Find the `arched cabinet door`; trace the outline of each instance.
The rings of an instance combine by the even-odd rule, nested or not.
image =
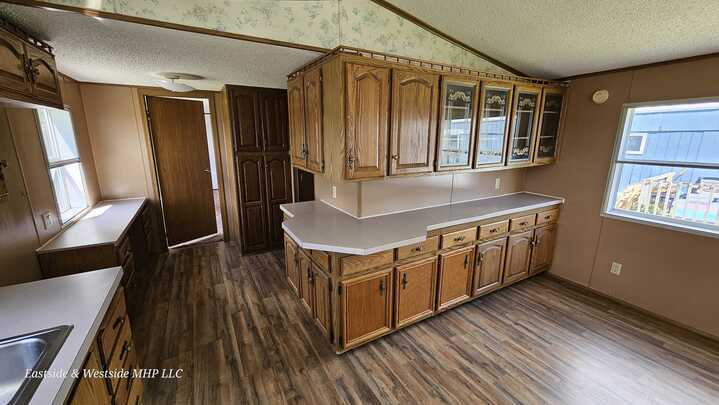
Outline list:
[[[282,228],[283,214],[280,208],[281,205],[292,201],[291,177],[290,157],[285,153],[265,154],[265,181],[266,191],[268,223],[268,242],[271,247],[281,247],[283,238],[283,232]]]
[[[31,84],[27,76],[25,64],[25,52],[23,44],[21,40],[0,34],[0,88],[24,94],[31,92]]]
[[[246,155],[240,157],[237,162],[239,190],[241,230],[241,247],[243,253],[263,250],[267,248],[268,244],[266,232],[267,227],[265,179],[264,174],[265,166],[263,157],[259,155]]]
[[[58,73],[56,67],[53,57],[49,54],[40,50],[32,48],[28,48],[27,56],[29,60],[32,82],[32,94],[39,99],[61,104],[60,90]]]

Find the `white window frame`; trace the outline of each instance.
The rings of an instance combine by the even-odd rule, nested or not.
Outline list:
[[[719,164],[707,163],[688,163],[672,161],[640,160],[623,160],[619,158],[625,153],[624,135],[628,133],[627,123],[631,121],[631,108],[657,106],[665,106],[681,104],[694,104],[714,102],[719,102],[719,97],[706,98],[666,100],[654,102],[624,103],[615,139],[615,143],[611,158],[602,207],[600,215],[603,217],[652,226],[660,228],[716,238],[719,238],[719,229],[715,226],[698,223],[692,223],[688,221],[636,212],[632,212],[614,209],[612,205],[616,198],[619,176],[618,165],[623,163],[656,166],[719,169]],[[646,140],[646,133],[641,148],[643,153]],[[630,152],[626,154],[634,154]]]
[[[51,163],[49,161],[46,148],[40,115],[37,109],[34,112],[40,143],[42,148],[44,161],[47,171],[54,201],[57,219],[61,227],[64,228],[70,225],[76,221],[90,209],[92,208],[87,193],[88,189],[82,159],[78,148],[78,153],[77,158],[66,159]],[[77,212],[71,217],[65,220],[62,219],[62,215],[57,198],[57,192],[52,177],[52,169],[69,165],[79,163],[82,178],[83,186],[85,190],[85,197],[87,206]],[[70,116],[70,124],[72,129],[76,147],[78,147],[77,134],[74,125],[72,112],[69,106],[64,106],[63,110],[67,112]],[[50,107],[40,107],[43,108],[52,108]]]

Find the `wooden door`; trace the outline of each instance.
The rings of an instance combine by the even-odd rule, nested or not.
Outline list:
[[[477,246],[477,260],[474,274],[473,291],[474,296],[480,295],[498,288],[501,286],[505,259],[505,253],[507,242],[506,238],[496,240],[481,244]]]
[[[311,315],[313,312],[313,304],[314,292],[312,288],[311,278],[312,276],[312,264],[306,252],[300,248],[298,258],[298,265],[300,288],[300,296],[302,304],[309,312]]]
[[[30,82],[25,69],[25,48],[22,41],[1,30],[0,32],[0,88],[25,95],[30,95],[32,91]]]
[[[285,153],[275,153],[265,155],[265,179],[267,206],[268,227],[267,232],[268,244],[273,247],[281,247],[284,233],[282,229],[283,214],[280,208],[281,204],[292,202],[291,175],[291,167],[289,155]]]
[[[540,271],[546,269],[552,263],[555,242],[556,238],[556,224],[535,229],[535,232],[530,269],[530,274],[535,274]]]
[[[530,263],[533,231],[529,230],[509,237],[508,242],[505,267],[503,280],[503,284],[510,283],[524,278],[529,275],[529,265]]]
[[[306,167],[305,138],[305,106],[303,80],[303,76],[300,75],[295,78],[288,81],[287,97],[288,101],[289,130],[290,134],[290,154],[292,164],[301,167]]]
[[[260,107],[260,126],[262,137],[262,149],[266,152],[274,152],[287,151],[289,148],[289,133],[288,112],[287,95],[285,90],[264,89],[258,93],[258,103]]]
[[[442,91],[440,111],[437,153],[437,171],[467,169],[472,167],[473,161],[475,129],[477,110],[477,102],[479,86],[479,82],[462,80],[446,76],[442,76]]]
[[[286,276],[289,284],[293,291],[299,296],[299,289],[300,283],[297,245],[290,238],[285,238],[285,244],[284,248],[285,254],[285,262]]]
[[[547,163],[552,162],[555,158],[557,152],[558,140],[563,102],[563,89],[556,87],[545,87],[542,94],[541,109],[539,117],[538,132],[534,157],[533,161]]]
[[[238,184],[241,230],[240,238],[242,253],[248,253],[263,250],[268,247],[267,222],[268,215],[267,211],[265,181],[265,164],[264,157],[259,154],[239,155],[237,164],[238,176]]]
[[[439,101],[439,75],[394,69],[392,77],[392,106],[391,110],[392,124],[390,139],[390,162],[389,175],[430,172],[434,171],[434,163],[438,105]]]
[[[322,173],[324,169],[324,153],[323,122],[322,72],[321,68],[318,67],[308,72],[304,75],[305,119],[306,162],[306,168],[317,173]]]
[[[211,181],[209,157],[203,107],[202,102],[187,100],[147,96],[146,101],[149,113],[149,123],[155,154],[155,162],[161,195],[163,214],[168,244],[171,246],[217,233],[214,200]]]
[[[507,160],[509,165],[521,165],[530,163],[533,155],[534,141],[538,119],[539,99],[541,88],[534,86],[515,86],[512,113],[512,123],[510,131],[511,135],[508,144]]]
[[[392,268],[384,271],[341,282],[342,320],[342,342],[344,349],[352,347],[383,334],[391,330],[392,300]]]
[[[83,377],[82,370],[102,370],[102,368],[96,345],[92,345],[89,353],[80,373],[80,378],[78,378],[67,402],[70,405],[111,405],[111,400],[105,380],[102,378]]]
[[[313,316],[322,333],[327,337],[330,338],[331,322],[330,286],[329,278],[313,264],[312,267],[312,286],[314,295],[313,296]]]
[[[59,77],[55,62],[53,56],[41,50],[26,45],[27,55],[31,69],[32,85],[32,92],[34,96],[40,99],[50,101],[62,105],[61,101]]]
[[[513,84],[506,82],[483,82],[479,106],[477,138],[475,152],[475,168],[486,167],[503,166],[506,161],[506,147],[509,136],[509,122],[512,99]]]
[[[237,152],[258,152],[262,150],[262,144],[258,95],[256,89],[239,86],[230,86],[228,91],[231,116],[232,128],[235,148]]]
[[[401,327],[432,315],[434,311],[437,269],[437,257],[431,257],[425,259],[419,260],[409,264],[397,267],[395,271],[396,286],[395,291],[395,327]]]
[[[440,310],[453,305],[470,297],[472,289],[472,269],[474,265],[474,246],[471,246],[440,255],[439,275],[438,300],[437,309]]]
[[[389,97],[390,69],[353,63],[347,63],[346,68],[346,172],[346,179],[360,179],[378,177],[383,177],[386,172],[388,130],[389,122]]]

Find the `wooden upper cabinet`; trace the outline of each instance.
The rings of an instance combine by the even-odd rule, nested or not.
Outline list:
[[[286,276],[292,290],[299,296],[299,282],[300,280],[299,275],[298,256],[297,245],[289,237],[285,237],[285,262]]]
[[[450,77],[442,76],[442,93],[440,110],[437,164],[437,171],[464,169],[471,168],[473,163],[473,152],[479,84],[478,82],[460,80]]]
[[[342,319],[341,332],[342,337],[341,342],[345,349],[358,345],[366,341],[390,331],[392,327],[392,268],[341,282]]]
[[[533,244],[532,254],[530,268],[530,274],[534,274],[547,268],[552,263],[556,234],[556,224],[535,229],[535,234]]]
[[[483,82],[482,87],[479,108],[479,116],[475,156],[475,168],[501,166],[506,162],[506,146],[509,135],[509,124],[513,84],[505,82]]]
[[[537,147],[535,148],[534,161],[539,162],[548,163],[554,160],[556,155],[563,103],[563,89],[558,87],[545,87],[542,94],[541,109],[539,120],[539,130],[537,138]]]
[[[395,291],[395,326],[400,327],[415,322],[433,314],[435,301],[437,266],[437,258],[435,256],[428,258],[419,260],[409,264],[397,267],[395,271],[396,286]]]
[[[238,86],[234,86],[229,89],[230,109],[232,117],[232,127],[235,145],[237,152],[260,152],[262,149],[261,129],[259,109],[258,96],[256,89],[246,88]]]
[[[261,120],[260,124],[262,137],[262,147],[265,152],[276,152],[287,151],[289,147],[288,118],[288,108],[286,91],[280,90],[272,91],[270,90],[264,90],[259,93],[260,116]]]
[[[386,170],[389,117],[390,69],[385,67],[379,67],[354,63],[346,63],[346,118],[345,131],[346,165],[345,178],[350,179],[360,179],[382,177],[386,174]]]
[[[514,91],[512,114],[511,136],[509,141],[508,152],[508,165],[522,165],[530,163],[533,156],[535,134],[538,120],[538,116],[541,88],[534,86],[524,86],[516,85]]]
[[[306,151],[306,168],[311,171],[319,173],[323,172],[324,168],[324,151],[323,128],[322,81],[322,71],[319,67],[307,72],[304,76],[305,135]]]
[[[26,71],[25,49],[22,41],[0,30],[0,88],[22,94],[31,93],[31,84]]]
[[[474,274],[473,291],[473,295],[479,295],[491,291],[500,287],[502,283],[502,277],[504,268],[505,252],[507,242],[507,238],[500,239],[478,245],[476,255],[476,265]]]
[[[26,47],[29,68],[32,81],[32,94],[39,99],[61,104],[60,85],[59,76],[53,56],[44,51],[30,47]]]
[[[440,310],[460,302],[470,297],[472,288],[472,273],[474,265],[474,246],[471,246],[440,255],[438,298],[437,309]]]
[[[523,232],[510,236],[508,240],[506,259],[503,281],[504,284],[513,282],[525,278],[529,275],[529,267],[531,255],[533,236],[533,230]]]
[[[392,124],[390,136],[390,158],[389,175],[395,175],[399,174],[433,172],[434,168],[435,147],[437,120],[437,110],[439,99],[439,75],[394,69],[392,73],[392,101],[391,108]]]
[[[303,76],[300,75],[288,81],[287,97],[290,138],[290,155],[292,164],[301,167],[306,167],[306,162],[305,125],[305,104],[303,80]]]

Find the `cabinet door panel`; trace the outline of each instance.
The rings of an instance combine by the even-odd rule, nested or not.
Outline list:
[[[285,260],[286,276],[288,280],[289,285],[299,297],[299,275],[298,256],[297,247],[295,243],[287,237],[285,240]]]
[[[287,90],[288,104],[289,127],[290,133],[290,153],[292,164],[301,167],[305,167],[306,158],[305,153],[305,115],[303,77],[299,76],[289,81]]]
[[[347,161],[346,179],[359,179],[385,176],[387,155],[386,154],[389,120],[389,68],[384,68],[348,63],[346,67],[346,110],[346,157]]]
[[[437,167],[438,171],[446,170],[467,169],[472,167],[473,160],[474,130],[476,122],[478,83],[451,79],[451,77],[443,77],[438,146]]]
[[[563,101],[563,93],[561,88],[553,88],[547,87],[543,91],[539,129],[537,141],[537,147],[535,150],[535,161],[544,162],[550,162],[554,159],[556,155],[559,130]]]
[[[534,140],[538,118],[537,110],[538,112],[540,90],[538,87],[522,86],[515,86],[512,117],[511,137],[509,141],[508,158],[508,164],[524,164],[529,163],[533,155]]]
[[[238,164],[239,198],[240,202],[241,238],[242,253],[261,250],[267,248],[266,221],[266,208],[264,162],[262,156],[244,156],[239,158]]]
[[[509,130],[509,113],[512,101],[512,87],[510,83],[488,82],[483,84],[481,94],[477,145],[475,155],[475,168],[483,167],[500,166],[504,164],[506,147]]]
[[[535,231],[534,245],[533,249],[530,269],[530,273],[534,274],[548,267],[552,261],[556,236],[556,225],[550,225],[545,227],[537,228]]]
[[[60,92],[59,78],[54,58],[49,54],[41,50],[26,46],[27,56],[30,61],[32,72],[32,92],[34,96],[40,99],[50,101],[58,104],[62,103]]]
[[[477,258],[474,276],[474,295],[478,295],[495,289],[501,286],[504,267],[505,255],[507,241],[506,237],[505,238],[482,244],[477,246]]]
[[[256,152],[261,151],[262,146],[260,122],[258,98],[256,90],[237,87],[232,87],[229,91],[231,115],[232,115],[232,125],[235,147],[238,152]]]
[[[313,297],[314,301],[313,315],[315,320],[321,331],[325,336],[329,337],[331,325],[330,288],[329,280],[327,276],[313,265],[313,272],[312,281],[314,293]]]
[[[317,68],[306,73],[304,77],[305,115],[306,147],[307,169],[320,173],[324,170],[323,117],[322,94],[322,85],[321,68]]]
[[[300,279],[300,296],[302,304],[309,312],[311,315],[313,312],[313,301],[314,292],[312,288],[311,278],[312,276],[312,265],[310,260],[304,250],[299,250],[298,268]]]
[[[529,276],[529,267],[531,255],[531,250],[533,231],[531,230],[525,232],[513,235],[509,237],[508,242],[505,267],[503,281],[504,284],[516,281]]]
[[[67,404],[72,405],[110,405],[112,401],[105,380],[101,378],[82,377],[82,372],[80,377],[77,381],[68,401]],[[96,371],[103,370],[96,347],[93,345],[83,366],[83,370]]]
[[[30,84],[25,69],[25,50],[22,41],[11,36],[3,31],[0,31],[0,88],[6,89],[27,95],[31,94]]]
[[[343,321],[342,340],[344,348],[355,346],[391,330],[392,292],[392,269],[351,280],[342,281],[342,309]]]
[[[431,315],[434,311],[436,285],[437,263],[437,257],[432,257],[395,268],[395,275],[396,279],[395,304],[395,326],[400,327],[417,321]]]
[[[282,227],[283,215],[279,205],[291,202],[292,198],[290,160],[287,154],[281,153],[279,154],[269,154],[265,156],[266,192],[268,213],[268,243],[273,246],[281,246],[283,238],[283,232]]]
[[[459,302],[471,296],[472,270],[474,263],[474,246],[472,246],[440,255],[438,299],[437,309],[440,310]]]
[[[285,91],[279,90],[274,91],[264,90],[259,95],[259,102],[262,120],[260,124],[262,136],[262,147],[265,152],[287,151],[289,147],[288,120],[288,112],[287,95]]]
[[[433,172],[434,164],[438,102],[439,102],[438,75],[398,70],[393,70],[392,83],[392,130],[390,136],[391,151],[390,170],[390,175],[412,173]]]

